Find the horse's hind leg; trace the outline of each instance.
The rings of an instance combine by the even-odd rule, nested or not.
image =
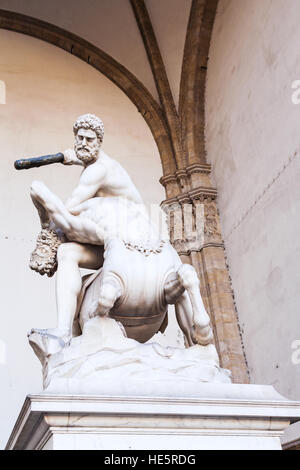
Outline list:
[[[193,343],[204,345],[209,344],[213,339],[212,330],[210,324],[210,319],[205,309],[201,296],[199,286],[199,280],[196,272],[192,265],[184,264],[177,269],[177,278],[182,287],[184,287],[186,291],[178,300],[175,305],[177,318],[179,324],[184,326],[185,330],[189,329],[190,333],[188,334],[183,330],[189,344],[192,339]],[[186,295],[186,294],[188,294],[188,300]]]
[[[99,291],[98,298],[91,307],[89,314],[90,318],[91,318],[97,315],[102,316],[107,316],[115,304],[122,294],[122,288],[121,284],[117,278],[112,273],[111,276],[108,272],[108,274],[104,275],[100,287]]]
[[[194,346],[195,342],[192,337],[193,321],[192,323],[193,317],[193,313],[192,308],[189,297],[186,290],[179,298],[175,304],[175,308],[176,318],[179,326],[184,335],[185,339],[185,343],[187,347]]]

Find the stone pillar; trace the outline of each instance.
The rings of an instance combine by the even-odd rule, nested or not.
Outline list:
[[[170,175],[161,178],[161,182],[165,187],[168,198],[161,204],[169,216],[169,226],[171,242],[181,257],[183,262],[192,264],[197,271],[200,280],[201,292],[206,308],[210,316],[214,331],[215,343],[220,359],[221,367],[231,370],[233,382],[238,383],[249,383],[249,378],[242,343],[234,301],[230,278],[226,262],[223,240],[222,240],[217,207],[217,191],[211,186],[210,175],[211,167],[207,164],[193,164]]]

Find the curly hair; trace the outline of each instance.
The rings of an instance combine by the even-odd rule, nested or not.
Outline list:
[[[59,236],[55,230],[48,228],[44,229],[43,228],[37,238],[36,247],[32,253],[30,259],[30,268],[35,271],[42,275],[47,274],[48,278],[49,277],[53,276],[57,269],[57,251],[60,244],[62,243],[63,239],[58,237]]]
[[[94,130],[98,138],[101,142],[103,141],[104,133],[104,127],[103,123],[100,118],[93,114],[84,114],[86,115],[81,115],[76,121],[73,127],[73,131],[74,135],[77,135],[77,133],[80,128],[89,129]]]

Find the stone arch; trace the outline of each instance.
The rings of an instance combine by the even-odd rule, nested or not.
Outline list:
[[[181,77],[179,103],[179,114],[181,122],[183,139],[185,160],[181,162],[181,168],[187,166],[195,164],[206,164],[206,155],[204,130],[205,126],[205,92],[210,43],[215,18],[219,0],[193,0],[186,35]]]
[[[103,74],[120,88],[135,105],[144,118],[151,131],[159,151],[164,175],[172,173],[176,170],[176,166],[170,137],[167,124],[164,117],[162,109],[142,83],[130,72],[123,66],[110,56],[103,51],[87,41],[76,35],[56,26],[38,19],[33,18],[29,16],[4,10],[0,10],[0,28],[28,35],[47,42],[61,48],[70,53],[83,60]]]

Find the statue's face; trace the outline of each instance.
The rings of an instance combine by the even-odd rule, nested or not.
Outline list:
[[[77,133],[75,137],[75,150],[77,158],[81,160],[84,164],[88,164],[92,163],[97,160],[98,154],[100,147],[100,142],[95,131],[88,129],[80,128]]]

